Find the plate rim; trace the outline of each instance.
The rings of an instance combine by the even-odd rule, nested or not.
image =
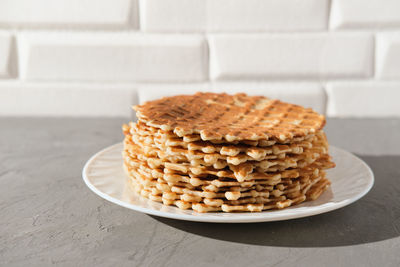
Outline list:
[[[200,216],[196,216],[188,214],[176,214],[164,211],[142,207],[137,205],[128,203],[113,197],[105,193],[100,190],[90,182],[87,174],[89,167],[96,158],[102,154],[119,146],[122,146],[122,141],[113,145],[104,148],[92,155],[85,164],[82,171],[82,177],[86,185],[93,193],[110,202],[126,208],[147,214],[166,218],[179,220],[199,222],[218,223],[249,223],[266,222],[290,220],[318,215],[342,208],[355,202],[362,198],[370,191],[374,184],[375,180],[374,173],[368,164],[360,158],[347,150],[330,145],[330,147],[341,152],[339,153],[346,153],[353,157],[360,162],[369,174],[369,183],[365,190],[353,197],[342,201],[333,205],[307,212],[299,213],[298,215],[288,214],[284,214],[280,216],[268,217],[259,216],[255,217],[248,216],[248,214],[257,214],[268,213],[268,211],[253,213],[237,213],[239,218],[219,216],[212,217]],[[247,214],[245,217],[240,217],[241,214]],[[148,198],[144,200],[151,201]]]

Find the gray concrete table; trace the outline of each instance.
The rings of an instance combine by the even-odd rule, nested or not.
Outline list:
[[[247,224],[218,224],[178,221],[150,216],[120,207],[101,199],[86,188],[81,177],[81,170],[87,159],[95,152],[122,139],[120,125],[126,119],[76,119],[54,118],[49,119],[13,118],[1,118],[0,126],[0,266],[45,266],[49,265],[74,266],[400,266],[400,120],[329,120],[326,129],[331,144],[347,149],[360,155],[372,167],[377,180],[371,192],[358,202],[336,211],[307,218],[278,222]]]

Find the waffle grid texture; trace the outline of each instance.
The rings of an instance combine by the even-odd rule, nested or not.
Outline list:
[[[335,167],[328,153],[328,145],[326,137],[322,130],[325,123],[325,118],[312,110],[260,96],[253,97],[242,94],[233,95],[209,93],[197,93],[193,95],[182,95],[151,101],[136,107],[138,122],[123,126],[124,138],[124,168],[129,178],[128,183],[134,191],[147,198],[184,209],[190,208],[199,212],[222,211],[226,212],[245,211],[253,212],[271,209],[279,209],[317,198],[328,188],[330,183],[324,170]]]

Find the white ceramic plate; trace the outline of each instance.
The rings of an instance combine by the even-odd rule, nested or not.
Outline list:
[[[260,222],[284,220],[306,217],[331,211],[348,205],[356,201],[365,195],[372,187],[374,180],[373,173],[367,164],[357,157],[347,151],[337,148],[331,146],[330,153],[333,157],[336,167],[328,171],[327,176],[332,183],[330,188],[325,192],[316,201],[309,201],[286,209],[251,213],[198,213],[191,210],[181,210],[172,206],[166,206],[160,203],[149,200],[138,195],[127,188],[126,183],[127,178],[122,169],[122,157],[121,152],[123,148],[122,142],[104,149],[90,158],[84,167],[83,172],[83,178],[87,186],[98,195],[107,200],[121,206],[141,212],[153,215],[175,219],[193,221],[209,222],[232,223]]]

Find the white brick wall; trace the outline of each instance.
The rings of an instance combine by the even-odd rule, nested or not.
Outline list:
[[[14,60],[10,57],[12,57],[12,35],[6,32],[0,31],[0,78],[7,78],[11,76],[11,61]]]
[[[335,29],[358,29],[362,28],[369,29],[376,29],[374,28],[382,29],[386,27],[394,27],[392,28],[400,27],[400,17],[399,13],[400,7],[400,1],[396,0],[332,0],[331,17],[331,27]]]
[[[187,32],[200,31],[223,32],[249,32],[272,31],[291,31],[296,30],[303,31],[322,30],[327,28],[328,8],[329,0],[213,0],[144,0],[141,2],[142,12],[141,23],[144,30],[148,31],[169,32]]]
[[[185,84],[138,84],[137,86],[139,103],[145,103],[143,102],[154,100],[161,97],[177,95],[184,94],[193,94],[200,91],[206,92],[211,90],[211,85],[208,83],[189,83]]]
[[[206,4],[205,0],[144,0],[140,2],[141,10],[141,16],[140,20],[142,29],[147,32],[198,32],[206,30]]]
[[[377,63],[377,74],[379,78],[384,79],[400,79],[400,32],[398,33],[388,33],[378,34],[377,39],[377,53],[376,57]]]
[[[321,30],[325,29],[327,24],[328,6],[329,1],[325,0],[217,0],[207,0],[207,9],[206,13],[207,17],[207,29],[220,32],[249,32],[272,31],[308,31]]]
[[[114,81],[167,82],[176,81],[180,82],[197,81],[202,81],[207,78],[208,64],[207,48],[205,40],[201,36],[183,35],[164,35],[125,33],[53,33],[49,32],[33,33],[21,33],[18,38],[19,44],[21,78],[25,80],[98,81]]]
[[[400,117],[399,102],[400,94],[400,1],[395,0],[106,0],[0,0],[0,116],[131,116],[130,105],[168,95],[190,93],[201,91],[260,94],[307,106],[333,117]]]
[[[137,0],[33,0],[0,0],[0,26],[12,27],[47,28],[56,28],[61,26],[67,28],[81,27],[94,28],[128,28],[126,27],[138,28]]]
[[[400,112],[400,106],[398,102],[400,98],[400,82],[340,82],[336,83],[329,83],[327,86],[327,93],[330,100],[329,103],[327,112],[329,116],[342,117],[388,117],[399,116]]]
[[[121,85],[113,84],[107,85],[95,83],[91,84],[74,83],[70,84],[60,83],[28,83],[12,81],[4,81],[0,83],[0,114],[7,116],[93,116],[103,116],[112,117],[123,116],[128,117],[132,115],[131,106],[137,102],[136,88],[131,85]]]
[[[305,78],[313,79],[330,78],[347,78],[370,77],[372,73],[373,55],[373,40],[371,35],[365,34],[289,34],[258,35],[226,35],[210,37],[211,67],[211,77],[218,80],[225,79],[246,79]]]

